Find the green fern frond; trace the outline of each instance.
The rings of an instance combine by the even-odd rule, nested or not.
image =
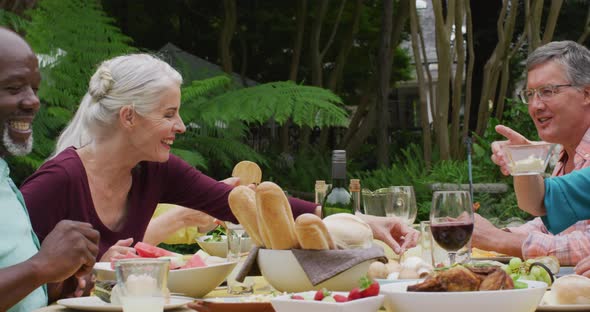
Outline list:
[[[27,20],[11,12],[1,9],[0,10],[0,25],[4,26],[13,30],[17,32],[22,32],[25,27],[27,26],[28,22]]]
[[[207,95],[214,91],[219,89],[229,87],[233,81],[227,76],[222,74],[222,76],[218,76],[207,79],[193,81],[191,84],[182,88],[182,95],[183,101],[190,101],[198,97],[202,97]]]
[[[250,122],[264,123],[272,118],[280,124],[291,118],[295,124],[313,127],[336,126],[348,126],[348,120],[346,111],[337,105],[342,103],[341,99],[329,90],[317,87],[298,85],[289,81],[283,82],[272,82],[252,87],[234,90],[213,98],[201,105],[203,120],[221,120],[226,121],[239,120]]]
[[[171,151],[174,154],[178,156],[184,160],[192,166],[200,167],[206,169],[207,167],[207,162],[206,160],[199,152],[195,151],[191,151],[183,149],[176,148],[172,148]]]
[[[178,145],[182,146],[183,149],[197,150],[211,160],[214,160],[220,163],[224,168],[228,169],[232,168],[238,162],[242,160],[250,160],[255,162],[262,166],[267,166],[267,160],[248,145],[232,138],[227,138],[213,137],[196,135],[187,140],[183,140],[182,136],[178,141]]]

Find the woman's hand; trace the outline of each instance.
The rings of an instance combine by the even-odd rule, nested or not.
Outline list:
[[[129,253],[136,254],[135,248],[130,247],[133,242],[133,238],[127,238],[129,239],[120,240],[108,249],[103,255],[100,260],[102,262],[109,262],[114,259],[121,258],[125,256]]]
[[[356,214],[372,228],[374,238],[382,241],[390,247],[397,254],[399,254],[410,248],[416,246],[420,235],[418,231],[413,229],[408,226],[400,219],[396,217],[380,217],[361,214]]]

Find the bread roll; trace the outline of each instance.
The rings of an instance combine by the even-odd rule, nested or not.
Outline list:
[[[264,242],[261,237],[257,217],[257,212],[255,195],[255,191],[246,186],[237,186],[229,193],[228,201],[232,212],[242,226],[251,238],[253,243],[258,246],[264,247]]]
[[[281,188],[273,182],[262,182],[256,189],[256,198],[257,210],[260,217],[259,229],[263,237],[269,240],[270,244],[266,244],[267,248],[284,250],[289,249],[298,248],[299,246],[295,232],[295,224],[290,205],[286,196]]]
[[[372,246],[373,234],[371,229],[368,224],[358,217],[354,215],[345,213],[340,213],[338,214],[331,215],[323,219],[324,223],[336,246],[336,248],[341,249],[368,248]]]
[[[298,241],[302,249],[322,250],[335,249],[334,243],[326,227],[321,218],[314,214],[306,213],[297,217],[295,221],[295,230]]]
[[[240,185],[244,185],[255,184],[257,185],[261,183],[262,173],[260,167],[255,163],[251,161],[242,161],[234,166],[232,173],[232,177],[240,177]]]
[[[551,293],[557,304],[590,304],[590,279],[580,275],[567,275],[559,278],[551,285]]]

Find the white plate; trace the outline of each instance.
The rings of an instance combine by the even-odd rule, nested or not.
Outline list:
[[[546,303],[548,299],[551,295],[551,291],[547,291],[543,297],[543,298],[536,311],[590,311],[590,304],[578,304],[574,305],[572,304],[562,305],[558,305],[548,304]]]
[[[384,300],[384,295],[373,296],[345,302],[329,302],[310,300],[297,300],[291,299],[292,294],[277,297],[271,300],[272,306],[276,312],[299,312],[303,311],[308,312],[377,312],[382,305]],[[316,291],[299,292],[296,294],[308,298],[313,297]],[[344,296],[348,296],[348,292],[332,292],[332,294],[339,294]]]
[[[545,292],[547,285],[546,283],[534,281],[522,281],[528,284],[528,289],[519,289],[492,291],[450,292],[407,292],[407,286],[414,284],[410,282],[391,283],[382,286],[380,293],[385,295],[385,300],[384,304],[387,311],[406,312],[422,312],[426,311],[447,312],[467,311],[484,312],[498,312],[502,311],[527,312],[533,312],[540,302]]]
[[[95,296],[88,297],[82,297],[63,299],[57,301],[57,304],[64,306],[67,308],[75,309],[85,311],[122,311],[122,306],[118,305],[114,305],[103,301],[99,298]],[[181,307],[188,303],[193,301],[193,299],[188,297],[174,296],[170,298],[170,302],[164,306],[164,309],[167,310]]]

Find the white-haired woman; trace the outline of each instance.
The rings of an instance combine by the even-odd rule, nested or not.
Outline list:
[[[113,58],[102,63],[91,78],[88,90],[71,122],[59,138],[54,156],[25,181],[21,189],[28,207],[33,227],[42,240],[62,218],[90,222],[101,234],[98,259],[105,262],[118,255],[132,251],[131,243],[142,240],[151,217],[158,203],[170,203],[202,211],[218,219],[237,222],[228,205],[227,197],[232,187],[207,176],[177,157],[170,154],[170,148],[177,136],[187,130],[179,114],[182,78],[179,73],[166,63],[150,55],[144,54],[133,54]],[[404,247],[415,244],[416,233],[396,220],[375,220],[367,217],[368,222],[374,226],[376,234],[398,251],[400,247],[395,240],[405,236]],[[303,213],[320,213],[315,204],[294,198],[289,198],[295,217]]]

